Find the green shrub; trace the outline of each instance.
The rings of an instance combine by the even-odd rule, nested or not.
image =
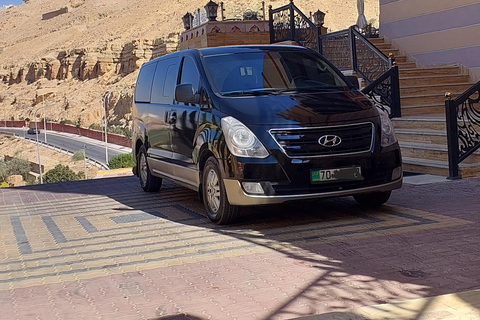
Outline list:
[[[85,153],[83,149],[77,151],[73,154],[72,159],[73,161],[77,161],[84,160],[85,156]]]
[[[130,154],[122,154],[112,157],[109,161],[109,169],[126,168],[132,167],[135,165],[132,154],[128,153]]]
[[[0,183],[0,188],[8,188],[9,186],[9,185],[6,181],[2,181],[4,182]]]
[[[111,133],[125,136],[128,139],[132,138],[131,137],[131,128],[129,127],[113,126],[113,125],[109,127],[108,128],[107,132]]]
[[[26,160],[18,158],[14,158],[6,162],[7,172],[7,176],[14,175],[22,175],[22,176],[24,180],[26,179],[31,168],[30,162]]]
[[[68,124],[75,125],[75,123],[70,120],[66,119],[62,119],[60,122],[60,124]]]
[[[29,175],[25,181],[27,185],[34,185],[39,183],[38,179],[37,181],[34,176]]]
[[[44,175],[44,179],[46,183],[51,183],[67,181],[73,181],[80,180],[84,178],[84,174],[82,172],[76,173],[73,171],[67,166],[66,166],[59,164],[54,168],[50,170]]]
[[[100,124],[96,123],[92,123],[89,127],[89,129],[98,131],[102,131],[103,129]]]
[[[0,159],[0,181],[5,181],[8,176],[8,170],[6,162],[2,159]]]

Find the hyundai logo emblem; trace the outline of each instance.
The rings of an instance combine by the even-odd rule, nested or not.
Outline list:
[[[323,136],[319,138],[318,142],[321,146],[326,147],[334,147],[340,145],[342,141],[340,137],[335,135],[323,135]]]

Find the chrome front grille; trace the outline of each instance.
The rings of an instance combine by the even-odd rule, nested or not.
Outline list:
[[[269,132],[281,149],[287,156],[292,158],[305,157],[318,157],[334,155],[361,153],[373,150],[373,145],[374,127],[373,123],[362,123],[360,124],[326,127],[312,128],[290,129],[271,129]],[[319,142],[320,138],[325,136],[336,136],[341,139],[341,143],[335,146],[322,146]]]

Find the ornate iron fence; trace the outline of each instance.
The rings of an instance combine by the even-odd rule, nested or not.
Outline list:
[[[361,91],[369,96],[392,117],[401,117],[400,92],[399,85],[398,68],[394,65],[394,61],[385,55],[365,38],[362,34],[353,27],[345,30],[319,36],[318,27],[305,16],[291,1],[290,3],[277,9],[269,9],[270,43],[286,41],[292,41],[298,44],[318,51],[341,71],[352,70],[358,73],[369,85]]]
[[[319,36],[319,49],[322,54],[338,68],[343,71],[348,70],[352,70],[358,73],[369,84],[361,91],[368,95],[380,106],[389,113],[390,118],[401,117],[400,93],[398,68],[391,57],[386,56],[358,31],[353,26],[348,29]]]
[[[288,4],[276,9],[269,9],[269,16],[270,38],[270,43],[273,43],[285,41],[293,41],[299,44],[299,45],[313,49],[317,51],[319,50],[318,43],[318,27],[307,17],[291,2]]]
[[[370,97],[378,107],[388,113],[390,118],[401,117],[400,99],[399,78],[398,66],[393,66],[378,78],[362,89],[362,93]]]
[[[340,70],[342,71],[349,70],[353,70],[352,55],[350,36],[349,29],[344,30],[326,34],[319,37],[319,52]]]
[[[461,178],[459,171],[459,164],[480,148],[480,82],[478,82],[458,97],[452,100],[449,93],[446,94],[447,100],[445,101],[447,128],[447,138],[449,167],[449,179],[457,179]]]

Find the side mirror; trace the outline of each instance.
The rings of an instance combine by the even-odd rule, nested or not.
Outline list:
[[[360,89],[359,81],[357,77],[355,76],[346,76],[346,77],[353,86],[358,90]]]
[[[181,84],[176,86],[175,91],[175,100],[179,102],[196,104],[199,103],[199,95],[194,93],[193,85],[189,84]]]

